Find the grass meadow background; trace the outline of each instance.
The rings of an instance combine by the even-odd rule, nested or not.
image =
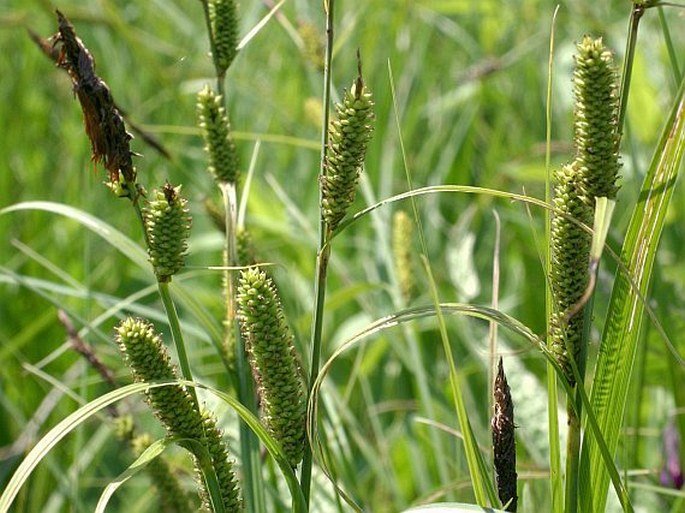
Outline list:
[[[196,121],[195,94],[213,75],[200,2],[187,0],[83,1],[0,0],[0,209],[22,201],[55,201],[91,213],[142,245],[142,235],[130,207],[101,184],[106,174],[91,163],[82,117],[68,77],[43,56],[27,36],[27,27],[46,37],[56,31],[55,6],[66,13],[95,58],[98,71],[130,118],[158,137],[173,157],[168,162],[135,138],[139,181],[151,190],[166,181],[181,183],[194,215],[189,268],[174,281],[207,311],[210,322],[182,304],[181,315],[196,379],[227,390],[229,382],[210,342],[222,316],[221,275],[206,266],[221,264],[222,239],[202,203],[221,200],[209,174]],[[356,49],[361,49],[365,79],[375,96],[377,121],[355,210],[408,189],[400,143],[402,139],[413,187],[444,184],[475,185],[544,198],[547,69],[553,2],[547,0],[338,1],[332,91],[339,96],[356,75]],[[56,309],[63,308],[122,384],[129,380],[112,339],[112,326],[127,313],[148,316],[168,335],[152,274],[79,223],[51,213],[29,210],[0,215],[0,490],[38,438],[80,405],[108,391],[101,379],[70,346]],[[318,221],[318,175],[322,76],[314,51],[301,40],[307,26],[323,40],[322,2],[289,0],[239,54],[227,77],[227,100],[244,171],[255,160],[246,218],[262,260],[278,264],[273,269],[299,349],[306,353],[311,319]],[[474,501],[450,397],[448,371],[434,318],[382,332],[335,362],[321,394],[326,413],[321,429],[330,442],[343,487],[369,512],[392,512],[428,500]],[[500,309],[545,335],[544,211],[488,196],[451,193],[420,197],[417,203],[441,300],[490,305],[495,288]],[[685,511],[685,495],[659,487],[663,430],[685,403],[685,372],[647,321],[637,359],[618,458],[638,511]],[[649,10],[641,25],[623,146],[621,190],[608,244],[618,252],[643,178],[685,64],[685,10],[663,11],[677,51],[678,71],[669,57],[657,10]],[[378,209],[338,235],[331,267],[324,325],[324,358],[355,332],[402,307],[392,263],[390,230],[393,209],[411,207],[405,202]],[[104,416],[63,440],[43,461],[15,503],[16,512],[92,511],[103,488],[132,462]],[[525,342],[500,329],[498,338],[516,407],[521,508],[528,513],[549,510],[545,359]],[[557,22],[551,127],[553,167],[572,159],[571,68],[575,43],[585,34],[602,35],[621,63],[631,2],[561,1]],[[685,198],[679,183],[674,194],[655,267],[649,305],[682,356],[685,352]],[[476,436],[489,460],[488,324],[450,317],[448,327]],[[108,511],[152,511],[155,496],[143,474],[126,484],[114,497]],[[599,278],[591,359],[603,322],[616,262],[605,256]],[[342,511],[330,484],[317,474],[313,511]],[[267,2],[242,0],[240,10],[243,36],[268,12]],[[418,238],[414,244],[416,289],[410,305],[431,304],[429,289],[418,259]],[[118,404],[159,437],[163,433],[140,400]],[[236,414],[216,402],[229,436],[236,435]],[[169,456],[183,466],[187,458],[180,449],[169,449]],[[287,511],[287,504],[272,498],[274,511]],[[391,76],[396,90],[397,112],[392,107]]]

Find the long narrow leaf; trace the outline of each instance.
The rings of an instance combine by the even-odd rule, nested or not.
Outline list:
[[[681,162],[685,145],[685,82],[683,82],[676,97],[672,111],[661,137],[644,182],[638,202],[635,206],[621,254],[621,258],[637,286],[637,291],[623,272],[617,273],[601,344],[591,396],[592,408],[611,454],[616,452],[644,310],[641,298],[646,296],[650,283],[654,261],[667,209]],[[582,512],[604,512],[610,479],[594,436],[588,435],[583,442],[581,461],[580,499]]]

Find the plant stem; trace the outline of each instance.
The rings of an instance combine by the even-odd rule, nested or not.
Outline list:
[[[553,513],[563,513],[563,489],[561,463],[561,452],[559,436],[558,401],[558,391],[557,376],[553,365],[548,360],[547,365],[548,414],[548,430],[550,470],[550,476],[552,507]],[[559,7],[557,6],[552,17],[549,53],[546,111],[546,146],[545,163],[547,172],[545,192],[545,200],[547,204],[551,204],[552,198],[551,185],[552,181],[551,174],[551,144],[552,86],[554,50],[554,30]],[[553,310],[553,300],[550,286],[546,286],[547,333],[551,333],[551,314]],[[551,244],[547,244],[547,250],[545,254],[545,262],[548,275],[551,268]],[[546,232],[548,240],[551,240],[551,214],[546,217]],[[551,343],[551,336],[548,342]]]
[[[639,23],[644,13],[645,6],[634,3],[632,9],[629,23],[628,36],[626,43],[626,47],[619,94],[619,108],[617,128],[619,132],[619,136],[623,133],[623,129],[630,86],[637,39],[637,35]]]
[[[193,381],[189,363],[178,316],[176,308],[171,296],[169,288],[169,282],[165,281],[158,281],[158,290],[168,318],[172,336],[176,349],[183,378],[187,381]],[[199,412],[199,405],[196,392],[194,387],[189,387],[189,392],[193,399]]]
[[[327,270],[331,252],[328,242],[330,235],[321,209],[319,225],[319,242],[314,292],[315,296],[314,312],[312,321],[311,342],[311,358],[307,404],[312,400],[312,386],[318,376],[321,356],[322,332]],[[326,17],[325,27],[326,35],[322,103],[323,107],[322,120],[320,171],[319,179],[325,175],[325,163],[328,140],[329,111],[331,82],[331,64],[333,48],[334,26],[334,0],[324,0],[324,6]],[[306,444],[301,474],[301,484],[307,507],[309,504],[310,496],[312,465],[312,447]],[[319,198],[319,205],[321,205],[322,191],[320,187]]]
[[[226,310],[225,315],[226,337],[232,337],[235,342],[238,400],[253,413],[257,414],[257,407],[252,377],[244,346],[236,316],[235,299],[236,281],[235,274],[229,267],[237,266],[236,233],[237,192],[235,183],[221,183],[219,187],[222,195],[226,229],[225,234],[225,286]],[[265,510],[265,498],[263,493],[262,478],[259,462],[259,447],[257,438],[245,422],[240,422],[240,440],[244,479],[243,480],[243,492],[247,511],[261,512]]]

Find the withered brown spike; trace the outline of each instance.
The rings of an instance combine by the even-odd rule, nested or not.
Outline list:
[[[127,131],[122,116],[116,108],[110,90],[106,84],[95,72],[95,63],[90,53],[76,35],[73,25],[69,21],[58,9],[59,34],[55,37],[55,44],[61,43],[62,47],[57,58],[57,64],[68,72],[71,78],[84,115],[85,130],[91,142],[92,158],[96,162],[102,162],[109,174],[110,181],[119,183],[119,172],[127,183],[135,183],[136,173],[131,158],[132,154],[129,143],[132,137]]]
[[[167,201],[168,204],[172,205],[175,201],[177,197],[177,193],[175,187],[167,181],[164,186],[163,188],[163,192]]]
[[[494,385],[494,414],[491,422],[494,458],[498,495],[503,505],[506,505],[506,511],[515,512],[517,507],[517,484],[514,412],[510,389],[505,376],[502,358],[500,358]]]
[[[357,54],[358,76],[356,82],[356,88],[355,95],[358,100],[361,97],[364,84],[362,76],[362,63],[361,58],[360,51],[361,50],[357,49]]]

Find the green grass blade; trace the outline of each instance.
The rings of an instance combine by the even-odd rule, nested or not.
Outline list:
[[[109,501],[119,487],[146,467],[150,462],[163,453],[163,452],[174,440],[170,438],[164,438],[156,441],[146,448],[140,456],[123,472],[115,479],[108,484],[101,495],[94,513],[104,513]]]
[[[622,251],[621,258],[638,289],[633,287],[630,279],[623,273],[618,273],[614,285],[607,319],[600,349],[591,397],[591,405],[610,452],[614,455],[618,444],[626,399],[644,311],[641,297],[646,297],[650,282],[655,257],[667,210],[685,147],[685,82],[683,82],[676,97],[672,111],[661,137],[644,182],[638,202],[633,212]],[[609,476],[594,436],[587,436],[583,443],[581,460],[580,483],[581,511],[604,511],[607,498]]]
[[[488,472],[479,449],[469,418],[460,382],[461,378],[457,371],[444,318],[440,306],[437,287],[427,258],[423,255],[422,259],[427,276],[435,310],[443,347],[449,368],[451,390],[458,421],[464,438],[464,446],[473,490],[477,503],[482,506],[487,506],[488,497],[492,504],[499,504]]]
[[[100,219],[82,210],[64,204],[44,201],[29,201],[15,204],[0,210],[0,215],[26,210],[35,210],[48,212],[69,218],[79,223],[101,237],[128,258],[139,267],[149,273],[151,272],[146,253],[141,246],[122,233]]]
[[[144,383],[138,383],[123,387],[106,394],[76,410],[50,430],[34,447],[24,459],[15,472],[0,497],[0,513],[7,513],[20,490],[36,467],[55,446],[66,436],[98,412],[110,405],[124,398],[146,390],[151,385]]]

